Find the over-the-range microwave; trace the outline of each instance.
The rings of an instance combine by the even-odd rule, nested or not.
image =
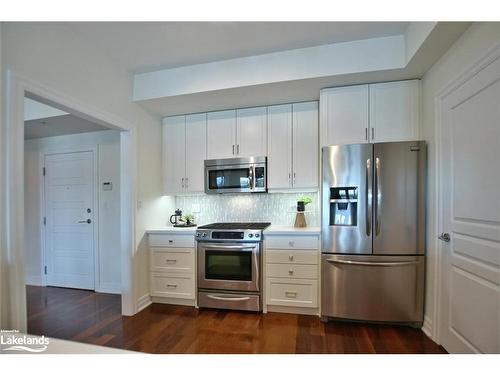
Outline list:
[[[263,193],[267,192],[267,157],[249,157],[245,158],[213,159],[204,161],[205,179],[205,193],[209,194],[234,193]]]

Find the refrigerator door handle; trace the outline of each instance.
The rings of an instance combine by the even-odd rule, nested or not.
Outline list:
[[[369,157],[366,161],[365,181],[366,183],[366,197],[365,195],[366,203],[366,235],[371,237],[372,219],[372,192],[371,169],[371,160]]]
[[[381,165],[380,158],[377,157],[375,160],[375,235],[379,235],[380,231],[381,219],[380,211],[380,207],[382,199],[382,194],[380,180],[380,171]]]
[[[327,262],[331,263],[335,263],[353,265],[377,266],[383,266],[387,267],[396,266],[410,265],[414,264],[419,263],[419,261],[415,261],[393,262],[371,262],[357,261],[341,260],[327,259]]]

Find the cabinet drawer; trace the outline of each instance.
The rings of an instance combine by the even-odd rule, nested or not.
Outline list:
[[[266,266],[266,276],[273,278],[287,278],[314,279],[318,279],[318,265],[290,264],[284,264],[268,263]]]
[[[149,234],[149,245],[153,247],[187,247],[194,248],[194,234],[185,235],[187,234]]]
[[[318,307],[318,284],[317,280],[289,279],[267,278],[267,304],[272,305],[303,307]]]
[[[181,249],[177,251],[173,250],[169,251],[155,249],[151,251],[151,271],[156,272],[187,272],[194,273],[194,250],[188,251]]]
[[[272,263],[295,264],[307,264],[314,265],[318,264],[318,254],[316,251],[298,250],[266,250],[266,264]]]
[[[175,275],[155,274],[151,274],[151,296],[176,298],[187,299],[195,299],[195,279],[190,275]]]
[[[267,236],[265,239],[265,244],[266,248],[271,249],[319,249],[319,240],[318,236]]]

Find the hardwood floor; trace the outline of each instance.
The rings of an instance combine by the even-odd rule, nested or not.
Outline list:
[[[222,310],[197,309],[190,307],[154,304],[132,317],[122,317],[120,296],[73,289],[27,286],[28,312],[28,333],[81,342],[150,353],[445,353],[444,349],[433,342],[420,330],[407,327],[331,322],[322,324],[318,317],[277,313],[260,314]]]

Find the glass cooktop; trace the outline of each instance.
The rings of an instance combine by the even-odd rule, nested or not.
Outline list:
[[[223,222],[221,223],[215,223],[199,226],[198,229],[212,229],[233,230],[263,230],[272,224],[268,222]]]

